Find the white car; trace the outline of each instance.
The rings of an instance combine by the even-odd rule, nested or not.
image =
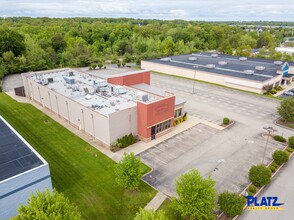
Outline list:
[[[286,91],[282,94],[289,96],[294,96],[294,93],[291,91]]]

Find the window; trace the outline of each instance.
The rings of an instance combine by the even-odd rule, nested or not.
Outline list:
[[[175,112],[174,117],[177,118],[181,116],[182,116],[182,108],[175,110]]]
[[[169,128],[170,128],[170,120],[166,121],[162,123],[156,125],[155,127],[156,133],[159,133]]]

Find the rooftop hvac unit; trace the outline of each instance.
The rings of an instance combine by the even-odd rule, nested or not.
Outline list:
[[[197,59],[197,57],[189,57],[188,60],[191,61],[196,61]]]
[[[274,65],[282,65],[283,62],[281,61],[274,61]]]
[[[128,93],[127,92],[127,90],[123,87],[119,86],[115,86],[114,88],[113,86],[113,91],[114,93],[119,95],[124,94]]]
[[[247,57],[240,57],[239,60],[242,61],[246,61],[247,59]]]
[[[115,106],[115,103],[114,102],[110,102],[111,107],[112,106]]]
[[[218,64],[222,66],[228,65],[227,64],[227,62],[225,61],[219,61]]]
[[[207,64],[206,67],[210,69],[216,68],[215,67],[215,65],[213,64]]]
[[[70,71],[68,72],[69,76],[73,76],[74,75],[73,71]]]
[[[244,73],[248,75],[253,75],[254,74],[254,70],[244,70]]]
[[[171,61],[171,58],[163,58],[160,60],[168,62],[169,61]]]
[[[265,67],[263,66],[257,66],[256,65],[255,70],[261,71],[265,70]]]
[[[52,77],[50,78],[48,78],[48,83],[53,83],[54,82]]]
[[[65,77],[63,77],[66,83],[69,84],[75,84],[75,79],[74,78],[63,76]]]
[[[143,92],[138,92],[137,95],[137,99],[141,101],[146,102],[149,100],[148,94],[147,94]]]
[[[211,57],[215,58],[218,57],[218,54],[211,54]]]
[[[94,81],[94,85],[97,87],[104,87],[108,85],[106,80],[97,80],[99,81]]]

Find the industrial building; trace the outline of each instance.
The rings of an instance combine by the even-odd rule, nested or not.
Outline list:
[[[273,87],[291,83],[294,77],[294,64],[280,61],[233,56],[214,53],[201,52],[203,53],[197,53],[166,57],[161,59],[153,59],[141,61],[141,68],[168,74],[209,82],[234,88],[253,92],[261,94],[266,91],[273,88]]]
[[[48,164],[24,139],[0,116],[0,220],[7,220],[16,215],[17,215],[17,210],[20,204],[26,204],[30,196],[38,190],[42,192],[47,188],[52,190],[52,186],[50,173]]]
[[[184,113],[183,109],[185,101],[176,98],[175,95],[169,92],[160,90],[150,86],[150,71],[140,71],[123,73],[111,75],[103,79],[92,74],[69,69],[56,70],[22,74],[26,96],[53,112],[78,129],[88,134],[94,139],[106,146],[110,146],[110,144],[123,136],[130,133],[142,140],[147,142],[166,133],[172,129],[174,118],[181,117]]]

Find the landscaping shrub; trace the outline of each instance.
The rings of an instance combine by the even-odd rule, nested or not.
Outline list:
[[[277,93],[276,89],[273,89],[269,92],[273,95]]]
[[[183,121],[186,121],[187,119],[187,114],[186,111],[183,117]]]
[[[244,198],[238,195],[237,193],[224,192],[220,194],[218,198],[218,203],[221,210],[225,212],[228,216],[232,218],[236,216],[236,215],[240,215],[243,211],[244,203]]]
[[[289,157],[289,153],[281,150],[277,150],[273,153],[272,157],[275,163],[279,165],[280,165],[287,162]]]
[[[293,148],[288,147],[286,150],[287,152],[292,153],[294,150]]]
[[[275,173],[277,169],[277,168],[271,165],[270,167],[269,167],[272,173]]]
[[[277,86],[273,89],[276,89],[276,91],[282,91],[284,89],[280,86]]]
[[[256,166],[252,166],[249,171],[249,178],[255,186],[262,186],[266,185],[270,183],[272,173],[271,170],[263,165],[258,165]]]
[[[265,92],[262,94],[267,95],[271,95],[269,96],[273,95],[269,92]]]
[[[292,136],[288,138],[288,141],[289,147],[294,148],[294,136]]]
[[[255,194],[257,190],[255,186],[254,185],[250,185],[248,188],[248,192],[250,192],[253,196]]]
[[[228,125],[230,123],[230,119],[226,117],[223,119],[223,124],[226,125]]]
[[[283,137],[279,135],[276,135],[272,138],[274,138],[274,140],[284,143],[286,142],[286,139]]]
[[[128,146],[133,144],[135,141],[135,139],[132,133],[128,134],[130,135],[125,135],[121,138],[118,138],[116,142],[117,142],[117,145],[115,145],[121,148],[124,148]]]
[[[272,162],[271,166],[275,166],[273,167],[278,168],[280,166],[274,162]]]

